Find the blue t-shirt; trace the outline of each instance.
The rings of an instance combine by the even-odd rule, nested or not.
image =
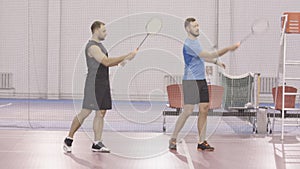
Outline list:
[[[205,78],[205,66],[204,61],[202,58],[198,57],[202,50],[200,43],[198,39],[194,40],[187,38],[184,43],[183,49],[183,53],[185,64],[185,66],[183,80],[204,80]]]

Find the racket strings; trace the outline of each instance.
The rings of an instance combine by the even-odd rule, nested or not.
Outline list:
[[[161,29],[162,25],[162,21],[160,19],[156,18],[153,18],[147,23],[146,28],[147,34],[149,34],[158,33]]]
[[[156,34],[159,33],[162,27],[162,23],[161,19],[157,18],[151,18],[147,23],[145,26],[145,30],[147,34],[145,36],[141,42],[139,44],[137,48],[139,50],[140,48],[144,43],[149,36],[150,35]],[[119,64],[122,66],[125,66],[127,64],[128,60],[125,60]]]
[[[269,27],[269,23],[268,20],[260,19],[261,20],[257,20],[252,24],[251,28],[251,32],[244,37],[240,42],[240,43],[244,43],[247,40],[253,35],[258,34],[262,34],[268,31]]]
[[[255,34],[260,33],[266,32],[267,31],[267,27],[257,26],[259,27],[255,27],[254,26],[253,31]]]
[[[259,22],[255,22],[252,27],[252,32],[256,34],[259,33],[263,33],[267,31],[269,27],[269,22],[267,21],[257,21]]]

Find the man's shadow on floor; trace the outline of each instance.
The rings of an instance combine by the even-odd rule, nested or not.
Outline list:
[[[69,157],[74,161],[79,164],[85,167],[92,169],[103,169],[102,167],[94,163],[78,157],[71,153],[64,153],[65,155]]]

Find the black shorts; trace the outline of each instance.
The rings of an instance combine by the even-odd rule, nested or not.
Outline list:
[[[110,88],[109,82],[105,82],[104,84],[103,82],[96,80],[98,79],[94,80],[87,79],[86,82],[84,92],[84,96],[82,108],[86,109],[95,110],[108,110],[112,108],[112,102]]]
[[[184,104],[193,104],[204,103],[208,103],[209,101],[209,97],[208,88],[206,80],[183,80],[182,82],[183,86],[184,100]]]

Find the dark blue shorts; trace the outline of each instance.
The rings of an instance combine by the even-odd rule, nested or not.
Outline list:
[[[209,97],[208,88],[206,80],[183,80],[182,84],[183,84],[184,103],[185,104],[193,104],[204,103],[208,103],[209,101]]]

